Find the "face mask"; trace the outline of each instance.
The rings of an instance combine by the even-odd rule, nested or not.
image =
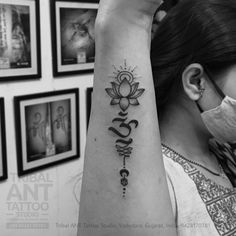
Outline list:
[[[210,79],[215,88],[218,93],[223,99],[221,103],[218,107],[215,108],[201,113],[202,120],[209,131],[217,140],[223,143],[235,143],[236,141],[236,100],[228,96],[225,96],[221,89],[219,88],[213,79],[209,76],[209,72],[207,71],[206,71]]]
[[[204,123],[207,128],[212,135],[221,142],[224,143],[228,142],[233,143],[236,141],[236,100],[231,98],[227,96],[226,95],[222,102],[219,106],[213,109],[201,113],[201,116]]]

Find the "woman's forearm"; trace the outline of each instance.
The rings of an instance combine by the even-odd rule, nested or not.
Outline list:
[[[85,155],[84,172],[81,196],[79,226],[78,236],[132,236],[175,235],[174,223],[162,159],[160,140],[150,59],[150,28],[141,27],[141,24],[134,25],[123,20],[120,16],[116,18],[115,13],[112,18],[106,19],[108,23],[104,25],[97,22],[96,35],[96,56],[93,101]]]

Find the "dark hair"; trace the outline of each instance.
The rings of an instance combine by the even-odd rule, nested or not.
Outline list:
[[[178,88],[182,87],[181,76],[185,68],[192,63],[199,63],[208,68],[212,73],[222,70],[235,63],[236,64],[236,0],[181,0],[176,6],[171,9],[161,23],[152,42],[151,49],[151,58],[154,81],[156,92],[157,106],[158,110],[162,109]]]

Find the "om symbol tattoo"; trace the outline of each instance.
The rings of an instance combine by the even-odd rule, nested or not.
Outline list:
[[[122,159],[123,163],[123,167],[119,173],[121,177],[120,183],[121,183],[123,190],[123,198],[125,198],[128,184],[128,177],[130,173],[126,166],[127,161],[131,156],[133,148],[131,145],[133,143],[133,139],[131,137],[132,131],[138,127],[139,123],[136,119],[129,120],[127,111],[130,106],[138,106],[139,104],[138,98],[144,93],[145,89],[139,89],[139,83],[134,81],[138,79],[138,78],[134,72],[136,68],[131,69],[131,67],[128,68],[125,59],[124,66],[120,66],[120,69],[118,69],[114,66],[115,71],[113,76],[109,76],[115,80],[115,82],[111,82],[111,88],[106,88],[105,90],[112,99],[110,105],[114,106],[117,105],[122,110],[118,113],[117,117],[112,120],[112,124],[118,126],[118,128],[112,126],[107,129],[118,137],[115,147],[118,154]]]

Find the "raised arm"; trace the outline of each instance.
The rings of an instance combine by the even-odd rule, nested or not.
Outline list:
[[[159,0],[101,0],[95,28],[96,42],[96,51],[94,87],[92,103],[92,109],[86,148],[83,180],[81,194],[78,236],[154,236],[161,235],[172,236],[176,235],[170,201],[162,158],[152,74],[150,59],[150,45],[152,17],[160,2]]]

